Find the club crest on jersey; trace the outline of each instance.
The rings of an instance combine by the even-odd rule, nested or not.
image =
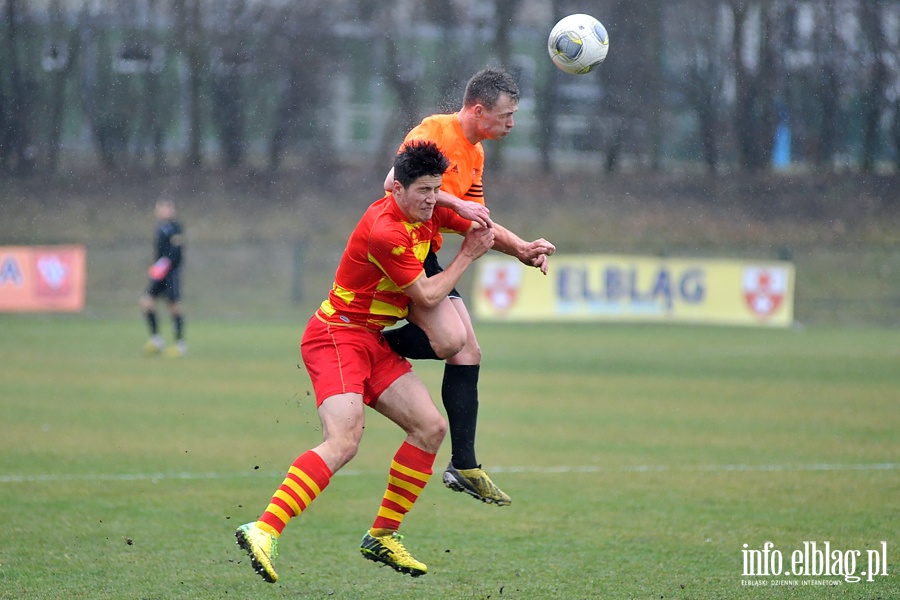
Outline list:
[[[788,274],[784,268],[749,267],[744,270],[743,277],[743,291],[745,300],[749,308],[757,317],[764,319],[775,313],[782,304],[787,294],[788,280]]]
[[[485,264],[481,272],[481,289],[488,302],[495,311],[502,313],[511,309],[517,301],[522,281],[523,269],[518,263],[500,262]]]

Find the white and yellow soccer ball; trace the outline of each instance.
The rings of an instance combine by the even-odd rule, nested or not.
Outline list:
[[[558,68],[567,73],[579,75],[588,73],[602,63],[606,58],[609,47],[609,37],[604,25],[594,17],[584,14],[572,14],[561,19],[551,30],[548,40],[548,51],[553,62]]]

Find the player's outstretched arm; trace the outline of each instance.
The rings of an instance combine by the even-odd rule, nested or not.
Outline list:
[[[467,232],[459,251],[454,259],[442,272],[430,277],[421,276],[403,290],[410,297],[415,304],[425,309],[433,308],[448,296],[451,290],[455,287],[466,268],[483,255],[493,246],[495,237],[492,229],[481,227],[474,227]]]
[[[556,247],[542,237],[529,243],[511,231],[500,225],[495,223],[494,227],[495,233],[494,249],[514,257],[524,264],[540,269],[542,273],[546,274],[549,267],[548,257],[556,252]]]

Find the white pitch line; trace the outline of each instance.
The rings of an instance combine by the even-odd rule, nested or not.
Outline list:
[[[515,467],[489,467],[491,473],[555,474],[578,473],[640,473],[695,472],[723,473],[736,472],[811,472],[834,471],[891,471],[900,469],[900,463],[842,464],[820,463],[822,464],[768,465],[732,464],[716,465],[642,465],[611,467],[597,466]],[[284,473],[264,473],[254,471],[241,473],[194,473],[190,472],[170,473],[98,474],[75,475],[71,474],[9,475],[0,475],[0,484],[21,483],[41,483],[89,481],[96,482],[102,481],[117,482],[139,481],[204,480],[220,480],[256,476],[277,477]],[[339,472],[337,476],[351,476],[382,475],[382,472],[371,472],[346,469]]]
[[[680,472],[802,472],[825,471],[871,471],[894,470],[900,469],[900,463],[848,464],[823,464],[771,465],[727,464],[723,465],[681,465],[677,466],[655,465],[640,465],[615,467],[593,466],[526,467],[492,467],[486,470],[499,473],[540,473],[544,474],[559,473],[596,473],[605,472],[609,473]]]

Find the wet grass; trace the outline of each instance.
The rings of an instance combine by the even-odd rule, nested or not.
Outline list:
[[[801,331],[641,326],[478,325],[484,355],[478,455],[495,479],[515,500],[510,508],[490,507],[445,490],[435,478],[403,525],[409,549],[429,566],[428,576],[413,580],[362,559],[355,548],[375,515],[385,483],[387,465],[403,434],[371,412],[360,453],[301,518],[290,524],[280,543],[279,584],[269,585],[254,575],[232,539],[235,526],[258,517],[294,457],[320,440],[318,420],[297,347],[303,322],[191,321],[189,330],[190,354],[185,360],[146,359],[139,355],[144,333],[141,321],[0,315],[0,518],[6,527],[0,551],[0,598],[391,598],[427,599],[548,598],[854,598],[891,598],[900,595],[896,570],[900,428],[900,337],[892,330],[811,327]],[[788,559],[807,540],[862,554],[856,572],[865,570],[866,551],[888,546],[888,575],[853,584],[838,576],[751,577],[743,574],[743,548],[761,549],[768,540]],[[440,390],[440,364],[415,364],[431,391]],[[438,457],[436,472],[449,456],[445,446]]]

